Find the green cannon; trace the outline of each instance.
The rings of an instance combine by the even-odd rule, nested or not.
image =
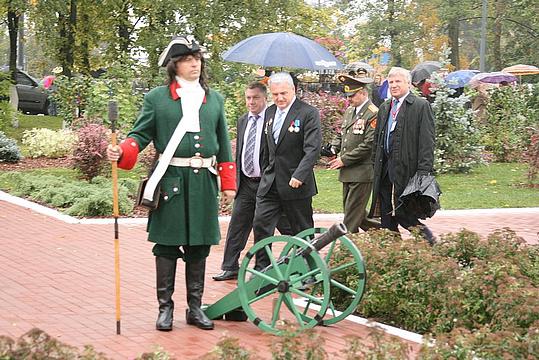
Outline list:
[[[347,231],[344,224],[335,224],[328,229],[320,228],[307,229],[294,236],[273,236],[258,242],[246,253],[239,270],[237,288],[213,304],[203,309],[209,318],[242,321],[250,320],[262,330],[273,333],[279,333],[279,320],[287,320],[293,323],[297,323],[300,328],[311,328],[317,325],[330,325],[342,320],[356,309],[365,289],[366,275],[363,259],[360,252],[352,241],[345,236]],[[253,269],[256,251],[265,251],[272,262],[268,267],[260,271]],[[358,276],[351,285],[338,280],[340,272],[353,266]],[[339,302],[346,304],[341,310],[336,308],[331,294],[346,298]],[[280,249],[280,256],[276,258],[273,251]]]

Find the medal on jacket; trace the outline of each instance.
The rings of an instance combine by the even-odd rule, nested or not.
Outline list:
[[[268,133],[268,127],[272,124],[273,118],[271,118],[266,124],[264,132],[267,136]]]
[[[291,121],[289,128],[288,126],[288,131],[292,133],[294,130],[294,121]]]
[[[294,122],[294,132],[298,133],[300,130],[300,120],[298,119],[297,118]]]
[[[361,119],[359,119],[354,123],[353,128],[353,134],[360,135],[364,134],[365,120]]]

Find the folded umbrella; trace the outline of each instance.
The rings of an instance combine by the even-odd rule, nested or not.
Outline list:
[[[424,219],[432,217],[438,209],[440,209],[439,197],[442,193],[438,184],[434,176],[430,174],[420,175],[416,173],[409,181],[404,191],[399,197],[399,206],[402,206],[409,212],[417,218]]]

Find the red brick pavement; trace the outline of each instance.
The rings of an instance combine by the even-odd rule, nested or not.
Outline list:
[[[145,227],[141,225],[120,225],[122,336],[115,335],[115,301],[113,263],[113,225],[70,224],[13,204],[0,200],[0,335],[17,337],[35,326],[64,342],[78,347],[88,344],[116,359],[128,359],[154,349],[158,345],[178,358],[193,359],[211,350],[224,334],[240,338],[243,346],[256,351],[259,358],[267,358],[267,345],[274,339],[249,322],[240,323],[219,321],[214,331],[202,331],[184,323],[185,297],[182,266],[179,271],[175,295],[176,307],[174,332],[164,333],[153,330],[156,313],[154,266],[150,243],[146,241]],[[427,222],[437,235],[465,227],[483,234],[503,226],[510,226],[531,243],[537,243],[539,208],[527,210],[442,213]],[[338,359],[338,352],[345,347],[345,335],[366,336],[367,328],[348,321],[343,321],[334,326],[318,329],[326,341],[326,350]],[[235,282],[216,282],[209,279],[212,274],[218,273],[223,249],[221,245],[214,248],[208,262],[205,303],[212,303],[235,288]],[[338,216],[327,216],[325,220],[317,217],[316,226],[327,226],[338,220]],[[223,234],[228,224],[223,220]]]

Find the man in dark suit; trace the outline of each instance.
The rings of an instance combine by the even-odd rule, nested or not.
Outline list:
[[[263,161],[263,170],[257,196],[257,200],[253,227],[255,243],[272,235],[282,213],[286,214],[294,234],[313,226],[312,198],[317,192],[313,168],[319,156],[321,145],[321,135],[319,111],[313,107],[295,97],[295,89],[292,78],[289,74],[281,72],[272,75],[269,80],[269,85],[274,104],[266,110],[266,116],[264,133],[266,138]],[[270,263],[268,255],[263,251],[259,251],[256,255],[255,269],[259,270],[264,268]]]
[[[398,224],[407,229],[418,226],[424,237],[430,244],[434,244],[435,240],[431,231],[423,224],[407,209],[405,204],[399,203],[399,198],[408,184],[409,179],[416,174],[422,176],[433,172],[435,137],[435,130],[433,114],[428,101],[415,95],[410,92],[411,82],[410,72],[404,68],[393,67],[387,77],[392,98],[382,104],[378,113],[373,147],[374,165],[373,199],[369,216],[376,216],[377,208],[381,213],[381,227],[398,232]]]
[[[256,201],[256,195],[260,181],[262,157],[264,145],[264,139],[263,128],[265,111],[267,106],[267,89],[265,85],[259,82],[253,82],[247,86],[245,93],[245,99],[248,112],[238,119],[236,145],[237,192],[234,202],[233,209],[228,229],[221,268],[223,271],[212,278],[217,281],[232,280],[237,279],[239,266],[239,259],[241,252],[245,247],[252,227]],[[280,233],[289,235],[291,234],[286,217],[282,217],[277,227]]]

